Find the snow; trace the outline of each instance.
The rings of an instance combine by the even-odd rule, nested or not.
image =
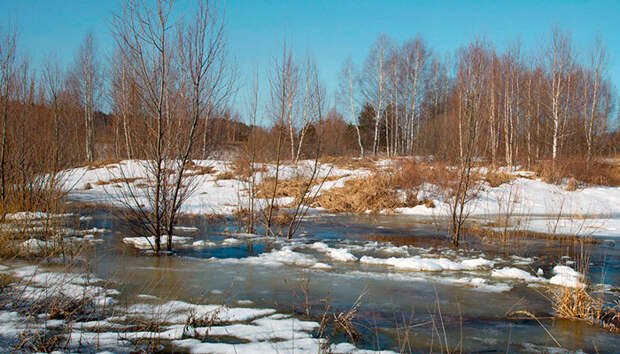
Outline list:
[[[155,236],[151,236],[147,237],[127,237],[123,238],[123,242],[127,244],[131,245],[139,249],[152,249],[155,244]],[[178,236],[172,235],[172,241],[173,247],[182,247],[194,240],[190,237]],[[162,249],[167,243],[169,238],[167,235],[163,235],[160,240]]]
[[[582,281],[583,275],[570,267],[562,265],[556,265],[552,271],[554,275],[549,281],[551,284],[565,287],[578,288],[584,288],[586,285]]]
[[[377,258],[370,256],[363,256],[360,260],[361,263],[376,265],[390,265],[397,269],[413,271],[427,271],[434,272],[446,270],[450,270],[454,271],[459,270],[472,270],[492,266],[494,262],[492,261],[480,258],[476,259],[466,260],[460,262],[451,260],[446,258],[430,258],[417,256],[398,258],[400,257],[381,258]]]
[[[534,172],[501,168],[497,171],[515,175],[515,180],[496,187],[485,185],[478,194],[466,207],[466,213],[472,217],[485,218],[492,222],[496,215],[505,214],[526,217],[512,228],[537,232],[620,237],[620,187],[590,186],[573,191],[535,179]],[[147,204],[146,192],[139,186],[145,183],[145,162],[138,160],[126,160],[119,163],[93,169],[85,167],[68,170],[66,187],[75,187],[68,193],[71,199],[123,206],[119,201],[128,190],[127,183],[99,183],[122,177],[139,179],[130,183],[139,203]],[[216,180],[215,176],[222,172],[233,171],[230,161],[218,160],[195,160],[195,165],[212,167],[214,173],[195,176],[195,191],[182,206],[181,213],[201,215],[207,214],[230,215],[247,199],[245,182],[237,179]],[[444,217],[449,215],[449,207],[440,188],[429,183],[423,183],[417,195],[418,199],[431,199],[437,207],[431,208],[421,205],[410,208],[399,208],[395,211],[400,214],[432,217]],[[345,181],[352,178],[367,176],[371,172],[364,169],[347,169],[324,163],[319,166],[318,179],[328,176],[339,177],[325,182],[319,192],[318,186],[313,187],[312,194],[343,186]],[[279,167],[279,177],[285,179],[312,175],[314,161],[304,160],[296,164],[284,164]],[[258,168],[266,171],[257,173],[257,181],[275,175],[276,166],[272,164],[259,164]],[[378,168],[394,167],[396,161],[383,159],[376,162]],[[17,214],[12,218],[41,218],[47,215],[36,214]],[[285,205],[294,198],[278,198],[276,204]],[[179,232],[193,232],[192,227],[178,227]],[[489,172],[487,168],[478,168],[480,174]]]
[[[24,211],[22,212],[10,213],[6,214],[5,219],[8,220],[39,220],[57,218],[64,218],[73,216],[75,214],[68,213],[60,214],[56,214],[41,212],[36,212]]]
[[[539,278],[532,275],[528,272],[517,268],[511,267],[506,267],[501,269],[493,270],[491,274],[492,277],[499,278],[515,279],[522,280],[528,282],[538,282],[544,280],[544,279]]]
[[[326,253],[328,257],[341,262],[348,262],[357,261],[357,257],[350,253],[348,250],[339,248],[330,248],[326,243],[322,242],[316,242],[310,247],[320,252]]]
[[[561,186],[549,184],[542,181],[529,178],[517,177],[512,181],[496,187],[485,186],[479,193],[466,207],[466,213],[473,217],[486,217],[493,221],[492,215],[509,214],[515,216],[528,216],[518,225],[519,229],[547,233],[570,234],[620,237],[620,187],[596,186],[591,186],[573,191],[568,191]],[[436,208],[431,208],[421,205],[411,208],[398,208],[398,212],[408,215],[427,216],[449,216],[449,206],[443,199],[441,192],[436,186],[424,183],[419,194],[434,201]],[[516,175],[527,176],[533,175],[528,171],[521,171]]]
[[[68,170],[65,185],[70,190],[68,195],[70,199],[97,203],[110,204],[123,207],[123,203],[119,202],[129,190],[129,184],[139,204],[148,205],[148,200],[145,190],[139,186],[145,184],[147,175],[145,162],[140,160],[125,160],[118,163],[112,164],[99,168],[90,169],[86,167],[76,168]],[[201,215],[209,214],[224,215],[229,215],[238,210],[238,205],[247,198],[245,182],[237,179],[225,180],[216,180],[215,176],[220,173],[233,171],[230,161],[216,160],[197,160],[193,162],[199,166],[212,168],[214,172],[193,177],[196,188],[194,192],[183,205],[180,212],[188,214]],[[326,181],[323,190],[340,185],[347,179],[368,174],[366,170],[351,170],[339,168],[329,164],[320,164],[317,176],[318,180],[328,176],[342,178],[331,181]],[[286,179],[312,175],[314,161],[304,160],[295,165],[284,164],[279,167],[279,178]],[[257,169],[263,168],[267,171],[258,173],[257,179],[258,183],[264,178],[274,176],[276,168],[274,164],[258,164]],[[118,178],[137,179],[128,183],[106,183]],[[282,205],[289,203],[295,198],[278,198],[275,203]]]

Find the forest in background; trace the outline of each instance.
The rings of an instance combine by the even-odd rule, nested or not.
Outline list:
[[[546,34],[545,47],[527,52],[519,42],[509,43],[503,52],[486,39],[475,39],[445,56],[436,53],[420,35],[400,44],[381,34],[371,45],[366,58],[349,58],[342,66],[338,90],[330,101],[312,56],[297,57],[285,41],[269,67],[257,68],[253,78],[242,78],[229,55],[223,18],[214,4],[203,9],[196,18],[169,25],[170,8],[166,1],[158,1],[137,12],[142,2],[128,1],[120,13],[112,15],[116,48],[112,54],[99,52],[93,33],[86,34],[71,65],[64,68],[53,54],[41,69],[34,68],[29,57],[21,51],[17,27],[2,28],[0,51],[0,81],[1,143],[0,170],[2,199],[7,200],[7,190],[33,188],[39,175],[82,164],[115,159],[153,159],[156,144],[160,158],[180,158],[186,151],[190,159],[203,159],[224,152],[242,153],[250,150],[257,161],[312,159],[319,148],[321,156],[431,156],[436,160],[454,163],[469,155],[492,166],[531,166],[549,162],[554,167],[569,162],[587,170],[596,158],[617,155],[620,142],[616,104],[618,94],[608,74],[609,58],[604,43],[594,38],[589,48],[576,48],[569,33],[554,27]],[[140,14],[162,28],[140,28],[132,17]],[[242,82],[252,82],[248,96],[231,103]]]

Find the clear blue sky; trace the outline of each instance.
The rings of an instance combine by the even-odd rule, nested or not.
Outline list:
[[[220,3],[225,8],[230,49],[239,64],[242,76],[247,77],[257,63],[264,68],[279,51],[284,38],[294,46],[296,52],[300,57],[309,51],[316,60],[323,79],[331,93],[337,86],[337,75],[344,60],[350,55],[358,66],[362,63],[372,42],[383,32],[400,42],[421,33],[432,48],[441,53],[452,51],[478,36],[484,36],[493,41],[500,51],[509,40],[520,39],[526,51],[541,46],[548,37],[551,26],[555,24],[571,32],[577,48],[585,55],[594,37],[599,34],[607,45],[610,59],[609,71],[616,88],[620,83],[620,1],[539,1],[402,1],[326,0],[314,1],[258,0],[252,1],[229,0]],[[112,47],[109,24],[112,12],[118,9],[120,0],[0,0],[0,12],[3,16],[2,23],[9,21],[17,24],[20,35],[20,47],[34,58],[35,65],[40,64],[52,50],[67,64],[71,61],[77,47],[88,30],[94,31],[103,53]],[[188,0],[179,0],[179,5],[186,6]]]

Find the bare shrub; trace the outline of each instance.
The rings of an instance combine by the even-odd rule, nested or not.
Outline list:
[[[552,161],[542,161],[534,167],[534,170],[541,179],[548,183],[559,184],[566,178],[571,179],[589,184],[593,184],[613,186],[620,186],[620,164],[603,161],[589,161],[584,158],[573,158],[566,159],[556,165],[554,170]]]

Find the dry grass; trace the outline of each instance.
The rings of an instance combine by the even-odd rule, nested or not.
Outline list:
[[[307,189],[310,182],[310,178],[297,177],[299,178],[283,179],[278,179],[277,189],[275,195],[276,198],[291,197],[297,198],[303,194]],[[275,183],[275,177],[264,178],[263,182],[256,185],[257,198],[271,198],[273,194]],[[318,182],[314,181],[313,186]]]
[[[243,179],[243,178],[247,179],[253,174],[257,172],[267,172],[267,168],[263,165],[255,162],[253,168],[250,160],[247,156],[243,156],[234,160],[232,164],[232,168],[235,175]]]
[[[358,297],[351,307],[347,312],[342,312],[333,315],[334,319],[335,327],[336,331],[341,331],[345,333],[349,337],[351,341],[356,342],[361,339],[361,335],[358,329],[359,325],[356,320],[359,317],[358,310],[361,304],[362,298],[368,293],[366,288]]]
[[[322,164],[330,164],[336,167],[346,169],[364,169],[372,171],[377,171],[378,169],[377,162],[381,159],[374,157],[355,158],[344,156],[336,156],[332,157],[321,157],[318,161]]]
[[[541,179],[548,183],[560,184],[565,179],[574,179],[579,182],[590,184],[613,186],[620,186],[620,164],[616,162],[606,161],[591,161],[589,164],[584,158],[576,158],[574,159],[568,159],[558,162],[554,169],[552,161],[543,161],[536,165],[533,169]]]
[[[110,165],[114,165],[120,163],[121,161],[120,159],[112,158],[108,159],[106,159],[95,161],[87,166],[89,170],[90,170],[107,167],[110,168],[115,168],[118,166],[108,166]]]
[[[392,210],[402,207],[411,207],[422,204],[431,205],[429,201],[418,201],[414,196],[413,192],[403,201],[398,192],[398,187],[399,177],[391,176],[387,174],[375,174],[368,177],[357,178],[346,180],[343,187],[336,187],[325,191],[315,199],[313,206],[325,208],[333,212],[349,212],[362,213],[369,210],[374,213],[387,210]]]
[[[572,320],[584,320],[594,325],[616,333],[620,333],[620,303],[617,302],[613,305],[607,305],[602,300],[592,296],[586,288],[564,288],[552,290],[552,298],[553,308],[557,317]]]
[[[191,160],[186,167],[186,169],[183,176],[185,177],[198,176],[202,175],[211,174],[215,172],[214,168],[210,166],[205,166],[195,165]]]
[[[233,172],[227,171],[226,172],[222,172],[216,175],[215,177],[216,181],[223,180],[231,180],[235,179],[235,175]]]
[[[282,209],[280,208],[276,205],[274,205],[272,219],[271,221],[272,225],[278,226],[289,225],[293,219],[293,214],[289,213],[286,209]]]
[[[112,179],[104,181],[99,180],[99,181],[93,183],[96,185],[103,186],[113,184],[118,184],[122,183],[127,184],[132,183],[138,180],[140,180],[140,178],[112,178]]]
[[[514,178],[514,176],[501,172],[490,172],[485,175],[483,179],[492,187],[497,187],[503,184],[505,184],[511,182]]]
[[[485,242],[495,243],[498,240],[502,240],[506,241],[510,240],[533,239],[538,239],[552,241],[558,241],[564,244],[579,244],[591,245],[599,243],[598,239],[584,236],[577,236],[573,234],[546,233],[520,229],[509,229],[507,234],[505,230],[494,230],[490,228],[503,228],[505,225],[495,222],[488,222],[483,224],[471,222],[462,229],[465,234],[478,237]]]

